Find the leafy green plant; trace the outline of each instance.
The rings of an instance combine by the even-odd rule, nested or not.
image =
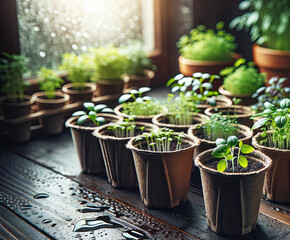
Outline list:
[[[223,21],[216,24],[216,31],[212,29],[206,29],[206,27],[202,25],[198,26],[194,29],[191,30],[189,35],[183,35],[177,43],[177,46],[181,55],[183,55],[186,59],[206,61],[219,61],[228,60],[232,59],[232,53],[236,48],[235,38],[231,34],[227,33],[223,30],[224,25]]]
[[[89,112],[83,111],[78,111],[72,114],[72,116],[77,117],[78,117],[76,124],[78,125],[82,125],[88,120],[92,122],[94,124],[93,125],[97,126],[101,125],[105,123],[105,118],[97,115],[99,114],[97,113],[114,113],[113,109],[106,107],[108,106],[104,104],[94,105],[93,103],[89,102],[85,102],[83,105],[88,111]]]
[[[250,30],[251,40],[255,42],[259,45],[263,45],[268,48],[275,49],[290,51],[290,29],[289,18],[290,4],[289,0],[245,0],[240,3],[239,8],[240,10],[244,11],[244,14],[233,19],[230,24],[230,28],[235,28],[239,31],[243,29]]]
[[[233,67],[228,67],[222,70],[220,73],[221,76],[224,76],[224,81],[223,85],[225,89],[229,91],[233,94],[240,95],[244,94],[245,95],[251,95],[256,92],[257,89],[263,85],[266,78],[266,77],[265,73],[259,73],[257,69],[254,67],[254,63],[250,62],[246,63],[246,60],[243,58],[239,58],[235,63]]]
[[[117,80],[122,79],[122,75],[126,73],[126,71],[128,68],[129,61],[125,51],[119,48],[112,46],[108,46],[106,47],[102,47],[91,49],[91,52],[94,54],[95,58],[95,66],[96,70],[93,77],[93,80],[98,81],[99,79],[106,80]]]
[[[94,60],[91,54],[85,54],[77,55],[73,53],[66,53],[62,55],[62,64],[59,68],[60,70],[64,70],[68,73],[68,77],[67,78],[73,85],[74,89],[78,89],[79,90],[84,89],[86,81],[91,80],[94,69]]]
[[[142,87],[137,90],[130,90],[130,94],[125,94],[120,97],[118,101],[122,105],[123,109],[122,112],[129,115],[142,116],[147,116],[154,115],[158,113],[162,110],[162,108],[158,101],[155,100],[148,96],[143,97],[142,94],[148,92],[152,89],[148,87]],[[131,99],[133,99],[133,102],[125,102]]]
[[[124,122],[120,123],[114,123],[106,129],[112,130],[113,133],[115,137],[122,138],[133,137],[137,135],[137,131],[136,124],[132,121],[134,121],[134,118],[130,118],[128,119],[124,119]],[[138,129],[142,132],[144,131],[145,127],[143,126]]]
[[[266,109],[261,113],[256,114],[252,117],[262,116],[263,118],[258,121],[253,125],[252,129],[256,129],[260,128],[264,131],[261,133],[261,137],[264,138],[259,144],[267,143],[267,146],[281,149],[290,149],[290,99],[284,98],[280,103],[280,108],[278,108],[273,104],[269,102],[265,102],[264,105]]]
[[[40,86],[40,90],[41,90],[45,91],[47,99],[54,99],[55,97],[55,90],[58,88],[60,88],[62,83],[64,82],[59,76],[56,72],[51,69],[49,69],[42,67],[38,73],[38,76],[42,78],[39,82]]]
[[[3,53],[4,57],[4,58],[0,59],[0,77],[3,82],[4,80],[4,84],[1,90],[6,94],[10,101],[23,101],[24,97],[24,88],[27,84],[25,82],[23,78],[24,73],[28,71],[27,66],[28,60],[24,56],[18,55],[11,55],[7,53]]]
[[[127,74],[132,75],[143,75],[145,74],[144,70],[150,69],[155,71],[157,66],[153,64],[152,61],[147,55],[144,49],[142,42],[135,40],[135,41],[128,42],[130,43],[125,47],[125,51],[128,57],[129,61],[128,68],[126,72]]]
[[[290,88],[288,87],[283,87],[282,85],[287,79],[288,78],[284,78],[272,77],[269,81],[270,86],[266,87],[264,86],[259,88],[252,96],[252,98],[257,98],[258,102],[254,105],[251,106],[252,109],[259,113],[264,111],[265,109],[265,105],[264,107],[265,102],[270,102],[277,107],[279,107],[282,100],[282,99],[287,97],[290,93]]]
[[[146,148],[150,151],[162,151],[160,152],[170,151],[172,148],[172,144],[175,143],[175,150],[177,150],[181,149],[182,143],[185,136],[183,132],[176,134],[172,129],[164,128],[160,128],[162,129],[155,130],[151,130],[150,133],[143,133],[143,135],[135,139],[135,141],[138,141],[140,149],[142,149],[142,145],[141,141],[144,140],[146,141]]]
[[[243,155],[241,155],[241,153],[246,154],[248,154],[254,151],[254,148],[249,145],[245,144],[244,145],[242,141],[238,141],[238,138],[235,136],[229,136],[226,140],[222,138],[217,138],[216,143],[217,147],[213,150],[212,155],[213,157],[218,158],[223,158],[218,162],[217,169],[218,171],[223,172],[227,169],[228,169],[228,161],[232,161],[232,172],[235,172],[235,159],[236,161],[236,165],[239,165],[238,164],[244,168],[248,167],[248,162],[247,158]],[[236,148],[238,152],[236,156],[235,155],[235,148]]]

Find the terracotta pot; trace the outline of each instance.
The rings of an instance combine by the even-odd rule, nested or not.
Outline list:
[[[81,167],[83,173],[94,174],[105,174],[105,170],[104,161],[98,139],[92,135],[92,134],[96,127],[88,127],[84,126],[76,125],[76,121],[78,117],[72,117],[66,121],[66,127],[70,128],[75,148],[77,152]],[[98,116],[104,117],[107,123],[113,122],[117,122],[122,121],[122,118],[118,116],[110,114],[98,114]]]
[[[46,110],[55,109],[63,107],[69,100],[69,95],[61,92],[57,92],[55,93],[56,95],[55,99],[47,99],[45,92],[38,92],[34,94],[33,94],[32,98],[33,98],[38,108],[38,110]],[[47,117],[41,118],[41,122],[43,127],[43,131],[45,134],[52,135],[61,133],[63,131],[64,119],[64,115],[61,111],[61,109],[60,109],[60,113],[52,115]]]
[[[108,180],[112,185],[113,187],[128,188],[136,187],[138,186],[135,168],[131,151],[127,149],[125,145],[132,137],[119,138],[112,135],[112,131],[107,129],[111,125],[107,124],[97,128],[92,134],[99,139],[100,144],[105,164]],[[158,127],[152,124],[139,122],[135,122],[137,128],[145,126],[144,132],[149,132],[150,129],[158,129]]]
[[[99,79],[96,84],[97,86],[97,96],[101,96],[113,94],[118,94],[118,93],[122,94],[124,86],[124,81],[123,79],[111,80],[103,80]]]
[[[197,156],[194,163],[200,168],[202,181],[204,199],[207,219],[209,227],[215,232],[220,234],[235,235],[244,235],[250,232],[255,228],[258,216],[264,179],[266,170],[270,167],[272,160],[258,150],[246,155],[248,159],[261,162],[264,166],[259,170],[246,173],[235,173],[219,172],[216,170],[206,166],[203,164],[213,159],[211,154],[214,149],[210,149]]]
[[[193,121],[191,125],[185,125],[169,124],[167,116],[169,115],[173,115],[171,114],[160,113],[160,114],[155,115],[152,120],[153,123],[159,127],[162,128],[164,127],[169,128],[175,131],[176,132],[182,132],[187,133],[188,129],[194,125],[198,125],[202,123],[205,123],[205,120],[209,120],[209,117],[203,114],[195,113],[191,113]]]
[[[154,115],[143,116],[139,115],[135,115],[134,117],[134,121],[139,122],[145,122],[152,123],[152,119]],[[122,104],[121,104],[119,105],[118,106],[114,108],[114,112],[119,116],[123,117],[124,118],[129,118],[132,116],[124,113],[122,113],[123,107],[122,109]]]
[[[252,144],[256,148],[268,156],[272,159],[273,163],[272,167],[267,171],[264,184],[264,188],[263,192],[269,200],[274,201],[278,203],[285,203],[290,204],[290,150],[273,148],[258,144],[261,139],[261,133],[257,133],[253,138]]]
[[[252,95],[243,95],[245,94],[235,95],[233,94],[229,91],[224,89],[223,85],[221,85],[218,90],[220,94],[221,94],[226,97],[232,100],[235,96],[235,98],[240,98],[241,100],[242,101],[238,104],[245,106],[250,106],[257,103],[257,99],[253,98],[252,99]]]
[[[73,88],[73,84],[71,83],[70,83],[63,85],[62,90],[62,91],[70,96],[69,104],[70,103],[72,103],[80,101],[84,102],[88,101],[90,102],[92,98],[93,94],[93,93],[96,89],[96,85],[93,83],[85,83],[85,88],[80,90],[76,89]]]
[[[144,70],[145,74],[143,75],[125,75],[124,78],[124,89],[138,89],[141,87],[149,87],[151,84],[152,79],[154,78],[155,74],[152,70]]]
[[[205,110],[205,114],[209,116],[211,116],[216,113],[220,112],[221,112],[223,116],[226,116],[230,118],[236,118],[237,122],[240,124],[247,126],[251,128],[253,125],[253,120],[249,118],[252,116],[252,111],[250,107],[238,105],[234,105],[230,107],[210,107]],[[215,109],[219,110],[216,112]]]
[[[282,77],[287,77],[288,79],[283,83],[283,87],[290,87],[290,51],[284,51],[271,49],[262,47],[254,44],[252,48],[253,58],[253,59],[255,63],[258,67],[260,72],[266,72],[267,74],[267,78],[268,80],[273,77],[275,76]],[[265,84],[269,85],[268,82]]]
[[[177,206],[186,201],[187,199],[191,173],[193,152],[198,142],[194,142],[187,137],[183,140],[190,145],[189,146],[180,150],[165,152],[157,152],[139,149],[139,143],[135,141],[135,138],[131,139],[126,146],[132,151],[136,168],[141,198],[145,205],[150,208],[169,208]]]
[[[185,76],[191,76],[196,72],[206,73],[218,75],[220,71],[227,67],[233,66],[234,62],[239,58],[242,56],[240,55],[235,53],[234,52],[233,57],[231,60],[221,61],[206,61],[192,60],[184,58],[182,55],[178,58],[179,64],[179,71]],[[215,79],[213,82],[213,90],[217,90],[219,86],[223,84],[223,79],[221,78],[219,79]]]
[[[215,97],[217,105],[215,106],[221,106],[230,107],[232,104],[232,100],[226,97],[222,96],[219,96]],[[199,109],[200,109],[200,113],[203,114],[204,114],[205,110],[209,107],[211,107],[211,105],[205,104],[199,104],[195,106]]]

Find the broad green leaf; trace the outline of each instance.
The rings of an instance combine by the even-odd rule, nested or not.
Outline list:
[[[264,105],[267,109],[275,110],[276,108],[274,105],[268,102],[265,102]]]
[[[106,121],[104,117],[97,117],[96,119],[96,123],[97,122],[101,124],[105,123]]]
[[[107,107],[107,105],[103,104],[99,104],[94,107],[94,111],[98,112],[102,109]]]
[[[178,81],[179,80],[183,78],[185,76],[182,74],[177,74],[174,78],[174,80]]]
[[[243,144],[243,142],[241,141],[239,141],[239,147],[241,148]]]
[[[287,122],[287,118],[284,116],[276,116],[274,120],[276,124],[277,127],[282,128],[284,127]]]
[[[151,91],[151,88],[149,87],[142,87],[138,89],[138,93],[139,92],[143,93]]]
[[[227,143],[229,147],[235,147],[238,143],[238,138],[235,136],[229,136],[227,140]]]
[[[99,112],[104,113],[114,113],[114,110],[110,108],[104,108]]]
[[[229,145],[228,147],[226,144],[222,144],[220,145],[219,145],[213,150],[212,155],[213,156],[217,158],[221,158],[227,155],[230,151]]]
[[[86,114],[86,112],[84,111],[79,111],[75,112],[71,115],[74,116],[81,116]]]
[[[78,126],[79,125],[83,125],[83,123],[90,117],[87,115],[82,115],[84,116],[80,116],[77,121]]]
[[[265,125],[269,120],[269,118],[263,118],[259,120],[253,125],[252,130],[257,129]]]
[[[93,110],[95,105],[93,103],[89,102],[85,102],[83,105],[86,109],[91,110]]]
[[[218,162],[217,169],[220,173],[221,172],[226,171],[224,170],[228,167],[227,166],[226,160],[222,159],[224,160],[221,160]]]
[[[134,89],[133,89],[129,91],[131,92],[129,93],[134,94],[138,94],[138,91]]]
[[[226,157],[227,160],[232,160],[233,158],[234,157],[230,154],[229,153]]]
[[[172,94],[173,93],[179,90],[181,88],[178,86],[174,86],[171,90]]]
[[[217,146],[223,144],[225,145],[226,144],[226,140],[222,138],[217,138],[215,142]]]
[[[122,95],[119,99],[118,102],[121,104],[125,102],[131,98],[131,94],[126,94]]]
[[[202,73],[200,72],[195,72],[197,73],[193,73],[193,77],[196,78],[201,78],[202,77]]]
[[[211,75],[208,73],[203,73],[202,76],[203,79],[209,79]]]
[[[90,111],[89,114],[88,114],[90,119],[94,122],[95,122],[97,116],[96,112],[92,111]]]
[[[238,160],[239,164],[244,168],[246,168],[248,165],[248,161],[246,157],[244,156],[240,156]]]
[[[241,151],[242,153],[247,154],[248,154],[254,151],[254,148],[249,145],[245,144],[243,146],[242,144]]]
[[[280,102],[280,107],[284,109],[285,108],[290,108],[290,99],[286,98],[284,99]]]

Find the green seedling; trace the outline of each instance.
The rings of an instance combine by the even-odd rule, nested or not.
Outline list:
[[[134,137],[136,134],[136,124],[132,121],[134,121],[134,118],[127,118],[129,119],[124,119],[124,122],[120,123],[113,123],[106,129],[112,130],[113,133],[115,137],[121,138]],[[142,132],[142,134],[145,128],[144,126],[139,128]]]

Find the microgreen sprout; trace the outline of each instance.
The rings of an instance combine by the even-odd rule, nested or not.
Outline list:
[[[248,162],[247,158],[243,155],[241,155],[241,153],[246,154],[248,154],[254,151],[254,148],[249,145],[245,144],[244,145],[242,141],[238,141],[238,138],[235,136],[229,136],[226,140],[222,138],[220,138],[216,139],[216,148],[212,151],[212,156],[216,158],[223,158],[218,162],[217,169],[218,171],[222,172],[229,168],[228,167],[228,161],[232,161],[232,172],[236,171],[235,170],[235,161],[236,159],[236,164],[238,167],[238,163],[241,167],[245,168],[248,166]],[[236,156],[235,155],[235,148],[236,148],[238,152]]]
[[[112,131],[115,137],[121,138],[132,137],[136,136],[136,124],[133,122],[131,122],[135,120],[132,118],[128,119],[124,119],[124,122],[120,123],[112,123],[107,129],[113,130]],[[142,134],[145,128],[144,126],[139,128],[141,130]]]
[[[83,111],[78,111],[72,114],[72,116],[77,117],[78,117],[77,121],[77,125],[82,125],[88,120],[90,120],[94,125],[98,126],[105,123],[105,118],[97,115],[99,113],[114,113],[114,111],[110,108],[106,107],[108,106],[104,104],[94,105],[93,103],[89,102],[85,102],[83,105],[88,111],[89,112]]]

